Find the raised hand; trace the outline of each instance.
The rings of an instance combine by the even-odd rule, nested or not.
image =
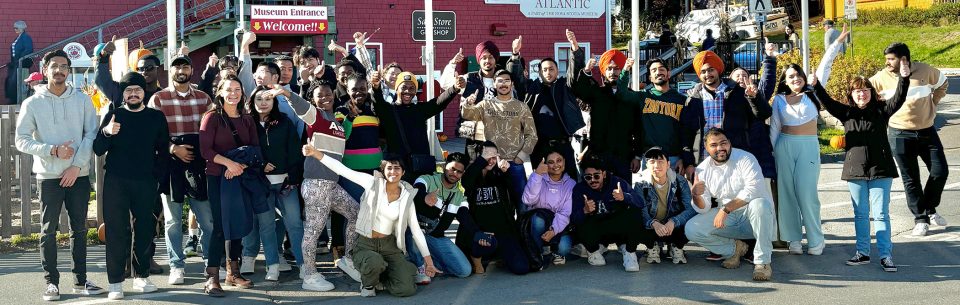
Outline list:
[[[594,200],[590,199],[585,195],[583,195],[584,199],[584,210],[585,214],[590,214],[596,211],[596,204]]]
[[[323,76],[325,72],[326,66],[325,61],[321,61],[321,62],[318,66],[313,69],[312,74],[313,75],[315,79],[321,79]]]
[[[258,39],[257,38],[256,34],[250,31],[245,31],[243,35],[241,45],[244,46],[248,46]]]
[[[539,175],[543,175],[548,173],[548,167],[544,158],[540,164],[539,164],[535,170],[535,172]]]
[[[382,81],[381,71],[377,70],[373,70],[375,71],[370,72],[370,83],[372,88],[375,89],[380,89]]]
[[[807,80],[807,84],[810,86],[816,86],[816,85],[818,81],[816,76],[815,73],[812,73],[808,75]]]
[[[106,126],[102,129],[103,133],[110,136],[118,134],[120,130],[121,125],[120,123],[115,121],[116,117],[116,115],[114,115]]]
[[[462,91],[465,90],[467,82],[465,77],[461,77],[458,72],[454,69],[454,76],[456,80],[454,87]]]
[[[617,182],[617,188],[614,190],[612,194],[615,201],[623,201],[624,199],[624,193],[622,189],[622,183]]]
[[[908,61],[906,57],[901,57],[900,62],[900,75],[905,78],[910,76],[912,72],[911,71],[911,64],[909,60]]]
[[[116,50],[116,48],[115,44],[116,36],[114,35],[111,39],[111,41],[107,42],[104,47],[101,51],[99,55],[102,57],[108,57],[112,55]]]
[[[696,196],[702,196],[705,192],[705,184],[699,179],[698,175],[694,174],[693,179],[693,187],[692,185],[691,193]]]
[[[521,49],[522,49],[522,35],[512,41],[512,50],[513,54],[519,54]]]
[[[754,85],[753,80],[751,77],[747,76],[745,82],[746,87],[745,90],[745,95],[749,97],[754,97],[757,95],[758,91],[757,87]]]
[[[566,37],[571,46],[571,50],[574,51],[579,50],[579,46],[575,35],[573,31],[566,29]]]
[[[279,96],[283,96],[289,98],[291,93],[282,86],[278,84],[275,84],[271,86],[272,89],[267,92],[270,96],[270,98],[273,98]]]
[[[584,66],[584,72],[590,73],[596,65],[597,63],[597,59],[592,57],[587,61],[585,68]]]
[[[219,59],[219,58],[216,53],[212,53],[210,57],[209,56],[207,65],[212,68],[216,67],[218,63]]]
[[[837,41],[841,41],[841,43],[845,42],[847,37],[849,36],[850,32],[846,23],[844,23],[842,27],[842,29],[841,33],[836,40]]]
[[[353,37],[354,41],[358,47],[363,46],[366,40],[366,37],[367,33],[365,32],[354,32]]]
[[[476,92],[466,98],[465,98],[464,102],[466,106],[470,106],[471,107],[476,105],[476,101],[478,97],[478,92]]]
[[[190,51],[188,47],[185,44],[185,42],[181,41],[181,44],[179,49],[178,50],[178,54],[181,55],[188,55],[189,51]]]
[[[337,51],[340,47],[336,42],[335,40],[331,40],[329,44],[327,45],[327,49],[332,52],[335,51]]]
[[[627,58],[627,59],[623,68],[623,70],[627,71],[631,70],[632,66],[636,63],[635,62],[634,58],[630,57],[632,58]]]
[[[463,61],[465,57],[464,57],[462,48],[460,48],[458,52],[455,55],[450,61],[449,63],[452,64],[457,64]]]
[[[770,43],[768,38],[764,36],[765,44],[765,54],[768,56],[776,56],[777,49],[778,49],[776,44],[772,43]]]

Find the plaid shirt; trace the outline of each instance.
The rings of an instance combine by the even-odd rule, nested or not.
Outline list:
[[[170,133],[171,136],[178,136],[188,134],[198,134],[200,129],[200,123],[204,113],[212,102],[211,98],[204,92],[191,87],[189,93],[185,96],[181,96],[177,93],[175,88],[171,86],[154,94],[150,101],[149,106],[163,112],[167,120]]]
[[[727,88],[726,83],[721,82],[716,91],[716,94],[712,94],[707,90],[706,86],[703,86],[702,92],[703,108],[705,122],[702,133],[704,136],[708,130],[713,127],[722,128],[723,122],[723,118],[724,94]],[[702,159],[705,155],[705,149],[700,149]],[[701,139],[701,147],[703,147],[703,139]]]

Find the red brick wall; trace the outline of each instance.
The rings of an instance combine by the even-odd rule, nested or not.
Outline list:
[[[6,64],[10,61],[11,43],[16,38],[16,34],[13,30],[13,23],[18,20],[24,20],[27,24],[27,33],[32,37],[35,51],[98,25],[106,21],[157,0],[88,0],[76,1],[54,0],[31,0],[27,1],[1,0],[3,2],[0,17],[0,65]],[[0,77],[6,78],[7,69],[1,69]],[[0,86],[0,93],[5,89]]]
[[[456,42],[435,42],[436,64],[435,69],[441,70],[451,57],[462,47],[466,56],[474,55],[475,46],[480,42],[491,39],[503,52],[510,52],[511,43],[519,34],[524,36],[522,53],[528,62],[534,59],[554,56],[554,42],[566,42],[564,29],[574,30],[580,42],[590,42],[592,54],[600,54],[606,49],[605,15],[595,19],[556,19],[526,18],[520,11],[519,5],[501,5],[485,4],[483,0],[458,0],[454,1],[434,1],[434,11],[454,11],[457,15],[457,33]],[[423,9],[423,1],[374,0],[356,1],[336,1],[337,40],[341,45],[352,41],[352,34],[358,31],[372,33],[375,29],[381,28],[369,41],[384,43],[383,62],[397,61],[404,68],[417,74],[425,74],[419,57],[421,42],[413,42],[411,21],[412,11]],[[451,137],[456,126],[459,104],[455,102],[444,113],[444,131]],[[503,36],[492,36],[490,28],[493,23],[507,24],[507,34]]]

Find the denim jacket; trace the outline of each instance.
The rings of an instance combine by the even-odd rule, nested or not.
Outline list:
[[[670,181],[667,197],[667,219],[673,220],[675,227],[683,227],[687,221],[698,213],[693,209],[691,202],[691,192],[690,187],[686,179],[669,169],[667,173],[667,180]],[[652,224],[656,219],[659,199],[653,179],[652,170],[648,168],[639,177],[635,175],[634,192],[642,198],[643,205],[641,209],[641,214],[645,228],[652,229]]]

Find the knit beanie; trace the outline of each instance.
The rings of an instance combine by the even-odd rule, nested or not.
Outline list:
[[[414,87],[415,91],[419,90],[419,86],[418,81],[416,77],[413,73],[409,72],[403,72],[397,75],[394,85],[394,90],[400,91],[400,85],[406,82],[410,82]]]
[[[134,72],[129,72],[124,74],[120,81],[120,87],[121,91],[125,90],[127,87],[136,85],[141,87],[142,89],[146,89],[146,83],[145,79],[141,74]]]

